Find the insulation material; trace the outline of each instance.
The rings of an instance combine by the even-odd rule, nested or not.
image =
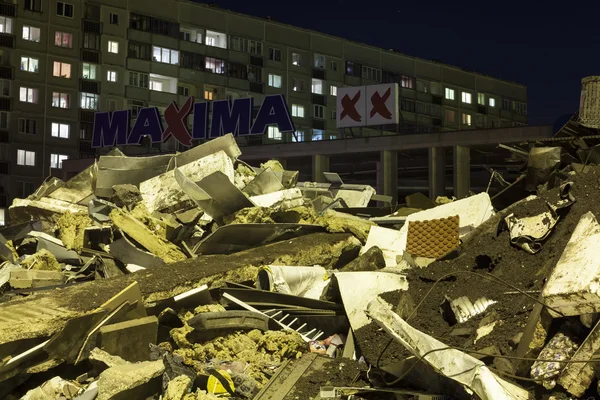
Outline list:
[[[452,216],[452,217],[422,221],[415,221],[409,222],[406,251],[413,256],[432,258],[436,259],[445,256],[459,246],[459,216]]]

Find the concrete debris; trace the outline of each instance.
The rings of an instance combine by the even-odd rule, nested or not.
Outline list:
[[[600,167],[580,159],[581,148],[562,160],[566,148],[538,148],[529,152],[529,166],[514,183],[506,182],[500,193],[478,193],[462,199],[439,197],[433,201],[420,192],[406,197],[406,204],[390,204],[369,185],[344,183],[338,173],[324,172],[326,183],[297,182],[301,172],[285,170],[285,163],[270,159],[256,168],[238,159],[242,153],[230,134],[174,155],[129,158],[115,149],[67,182],[49,178],[30,198],[16,199],[9,208],[9,225],[0,232],[0,398],[132,399],[205,400],[224,398],[311,400],[342,393],[361,399],[360,391],[398,390],[459,398],[549,398],[556,396],[594,397],[600,369],[595,361],[600,351],[600,260],[596,250],[600,239]],[[581,168],[573,169],[573,161],[581,161]]]

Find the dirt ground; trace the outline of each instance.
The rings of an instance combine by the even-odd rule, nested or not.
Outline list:
[[[474,349],[481,349],[494,344],[505,354],[514,351],[508,342],[517,334],[523,331],[534,304],[533,300],[521,294],[508,294],[516,290],[510,285],[526,291],[535,291],[531,295],[536,299],[547,278],[559,259],[580,217],[591,210],[596,217],[600,217],[600,204],[598,197],[600,186],[600,168],[595,167],[587,174],[572,175],[573,188],[571,192],[577,200],[560,219],[539,253],[532,255],[510,244],[508,232],[484,234],[477,235],[468,245],[461,249],[461,254],[455,259],[436,262],[425,268],[410,270],[408,276],[409,292],[414,304],[418,304],[438,279],[449,273],[456,273],[438,283],[418,309],[415,316],[407,322],[416,328],[435,337],[449,345]],[[452,326],[441,317],[440,306],[445,298],[454,299],[465,295],[473,302],[482,297],[499,302],[489,307],[488,311],[463,324]],[[547,210],[541,200],[518,205],[514,212],[517,217],[531,216]],[[480,323],[493,309],[497,322],[492,332],[475,343],[476,330]],[[472,274],[462,273],[468,271],[483,274],[488,272],[511,285],[500,283]],[[472,333],[467,336],[452,336],[451,332],[457,327],[471,329]],[[539,194],[550,201],[558,199],[558,189]]]

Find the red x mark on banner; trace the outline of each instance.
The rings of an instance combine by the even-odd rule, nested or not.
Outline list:
[[[194,97],[190,97],[179,110],[177,106],[173,101],[167,108],[164,113],[164,117],[167,127],[163,133],[163,141],[167,140],[172,135],[181,143],[188,146],[192,144],[191,134],[190,134],[186,123],[186,119],[192,109],[194,102]]]
[[[360,113],[356,109],[356,105],[361,96],[361,92],[359,90],[352,99],[347,94],[342,98],[341,103],[343,110],[340,115],[340,120],[347,116],[353,120],[361,123],[361,117]]]
[[[370,114],[371,119],[375,114],[379,114],[386,119],[392,119],[392,114],[387,107],[385,103],[391,94],[391,88],[388,88],[382,97],[377,91],[372,95],[371,100],[373,107]]]

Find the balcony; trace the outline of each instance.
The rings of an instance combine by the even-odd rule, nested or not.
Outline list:
[[[264,86],[262,83],[258,83],[250,82],[249,89],[252,92],[260,93],[264,93]]]
[[[79,111],[79,120],[82,122],[94,123],[94,117],[95,111],[91,110],[87,110],[81,109]]]
[[[326,79],[326,72],[324,69],[318,68],[313,68],[312,71],[312,77],[317,79],[324,80]]]
[[[12,99],[10,98],[0,98],[0,111],[11,111],[12,109]]]
[[[432,95],[432,104],[438,105],[442,105],[442,97],[437,95]]]
[[[101,59],[99,51],[86,49],[82,49],[81,52],[81,57],[82,61],[87,62],[99,64]]]
[[[79,151],[82,153],[90,154],[94,154],[96,149],[92,148],[92,142],[88,140],[80,140],[79,145]]]
[[[0,143],[8,143],[10,142],[9,137],[9,131],[5,130],[1,130],[3,131],[0,131]]]
[[[16,4],[6,3],[0,3],[0,15],[2,15],[12,17],[16,17],[17,15],[17,6]]]
[[[313,119],[312,123],[312,127],[313,129],[324,130],[326,129],[326,121],[321,119]]]
[[[264,62],[262,57],[252,56],[250,56],[250,65],[255,66],[263,67]]]
[[[83,19],[85,20],[82,20],[82,31],[97,34],[102,34],[102,28],[103,26],[101,22],[87,19]]]
[[[327,102],[326,101],[326,96],[319,94],[314,94],[313,92],[312,97],[312,103],[325,106]]]
[[[0,79],[6,79],[13,80],[14,78],[14,68],[9,66],[0,66]]]
[[[478,105],[478,110],[476,111],[480,114],[487,114],[487,107],[484,105]]]
[[[5,47],[14,48],[15,46],[15,36],[10,34],[1,33],[0,36],[0,45],[1,47]]]
[[[79,91],[82,92],[97,94],[100,94],[100,82],[98,81],[88,80],[80,78],[79,81]]]

